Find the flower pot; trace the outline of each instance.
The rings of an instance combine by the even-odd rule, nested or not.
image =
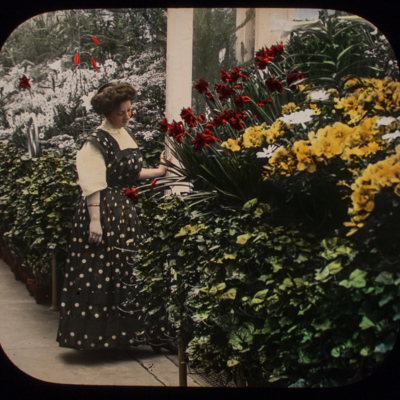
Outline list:
[[[16,267],[18,268],[18,273],[20,281],[25,284],[26,282],[27,276],[26,269],[25,267],[20,265],[20,266]]]
[[[32,286],[33,294],[37,304],[45,304],[50,302],[51,300],[51,288],[48,287],[43,285],[37,284]]]
[[[33,286],[38,284],[36,280],[31,278],[27,278],[26,282],[26,286],[28,291],[31,296],[34,296],[33,290]]]

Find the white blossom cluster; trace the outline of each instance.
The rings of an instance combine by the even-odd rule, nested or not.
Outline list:
[[[91,66],[81,62],[82,67],[63,68],[62,60],[55,61],[51,60],[35,66],[26,68],[17,65],[7,71],[0,69],[0,90],[4,113],[4,119],[0,125],[0,141],[7,140],[14,134],[25,132],[32,113],[35,114],[38,131],[42,142],[47,138],[50,146],[60,148],[74,145],[73,137],[66,135],[59,135],[54,143],[48,137],[51,128],[51,132],[55,132],[57,116],[61,112],[69,115],[78,104],[85,109],[87,123],[99,119],[89,102],[103,83],[111,80],[130,83],[136,88],[138,95],[133,105],[133,112],[148,116],[155,121],[162,119],[163,110],[159,109],[149,97],[155,91],[165,93],[165,56],[156,56],[154,52],[146,51],[130,57],[121,67],[112,59],[105,60],[104,64],[97,63],[98,73]],[[143,126],[145,130],[138,133],[146,140],[152,140],[154,132]],[[24,75],[29,79],[30,89],[23,89],[19,87],[20,79]],[[82,124],[72,121],[70,126],[79,130]]]

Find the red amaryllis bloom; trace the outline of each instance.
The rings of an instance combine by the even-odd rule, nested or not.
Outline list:
[[[221,79],[221,80],[225,82],[232,83],[236,81],[239,77],[242,77],[246,79],[249,77],[245,75],[240,72],[240,67],[238,66],[234,68],[233,68],[230,75],[227,71],[223,70],[222,69],[220,73]]]
[[[157,179],[154,179],[151,184],[149,188],[151,190],[154,188],[157,182]]]
[[[267,57],[260,57],[260,56],[255,59],[255,63],[258,67],[260,70],[264,70],[267,66],[269,62],[269,58]]]
[[[179,143],[183,142],[182,141],[182,136],[186,135],[188,133],[184,130],[184,126],[182,122],[176,122],[173,120],[172,124],[168,125],[168,135],[172,137]]]
[[[265,104],[269,104],[273,102],[272,99],[262,99],[260,103],[257,103],[258,106],[264,106]]]
[[[240,72],[240,68],[241,67],[237,66],[236,67],[232,69],[231,76],[231,82],[235,82],[239,77],[241,77],[245,79],[248,79],[248,76]]]
[[[90,57],[90,60],[93,66],[96,71],[97,73],[98,71],[98,69],[95,61],[93,57]]]
[[[200,117],[197,117],[199,122],[202,123],[204,123],[206,118],[205,117],[203,113],[202,113],[198,116]]]
[[[210,100],[214,102],[215,100],[214,95],[210,92],[208,91],[206,94],[206,95]]]
[[[79,55],[77,52],[74,57],[74,62],[76,66],[79,64]]]
[[[207,129],[205,129],[205,133],[198,132],[196,135],[195,139],[191,140],[196,150],[200,150],[205,146],[209,146],[209,144],[216,141],[220,141],[220,139],[219,139],[214,136],[213,135],[211,131]]]
[[[168,125],[167,118],[163,118],[165,119],[162,119],[160,123],[161,127],[161,129],[160,127],[161,132],[166,132],[168,129]]]
[[[229,120],[230,125],[235,129],[238,130],[244,129],[244,127],[241,116],[239,115],[233,115]],[[247,117],[246,115],[245,117]]]
[[[222,84],[215,84],[214,87],[219,94],[219,99],[222,100],[230,96],[235,94],[235,90],[226,86]]]
[[[126,188],[122,189],[125,191],[125,196],[131,199],[136,203],[138,202],[137,190],[139,190],[136,188],[132,189]]]
[[[236,84],[238,85],[234,85],[233,88],[236,89],[241,89],[242,87],[242,85],[240,84]]]
[[[226,123],[227,122],[226,118],[229,118],[226,115],[226,111],[225,111],[222,113],[216,114],[213,119],[213,125],[222,125]]]
[[[91,36],[91,39],[98,45],[100,45],[100,42],[93,36]]]
[[[282,83],[278,81],[274,81],[276,80],[274,78],[270,78],[265,81],[265,82],[268,88],[271,92],[272,93],[276,91],[280,94],[282,93]]]
[[[244,103],[247,103],[251,101],[249,97],[247,96],[236,96],[238,97],[234,97],[233,100],[236,106],[236,107],[240,108],[243,107]]]
[[[302,79],[304,79],[304,75],[301,73],[299,69],[296,69],[288,73],[287,74],[287,83],[290,88],[292,91],[296,90],[297,86],[292,84]]]
[[[270,58],[274,58],[277,57],[283,53],[283,50],[284,46],[282,43],[278,45],[274,45],[269,49],[267,49],[268,53],[268,55]]]
[[[199,120],[199,118],[194,115],[190,107],[187,108],[183,108],[181,113],[180,115],[183,120],[191,127],[196,127],[197,123]]]
[[[20,78],[20,82],[19,87],[23,89],[30,89],[31,87],[31,85],[29,83],[30,79],[28,79],[24,74],[22,78]]]
[[[198,82],[195,83],[195,89],[200,93],[207,93],[208,91],[208,83],[204,80],[203,76],[202,78],[200,78]]]

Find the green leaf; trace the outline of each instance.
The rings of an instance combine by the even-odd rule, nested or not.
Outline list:
[[[386,285],[389,285],[394,283],[393,277],[393,273],[391,273],[384,271],[385,272],[381,272],[375,280],[377,282],[382,283]]]
[[[247,243],[247,241],[253,236],[249,233],[241,235],[240,234],[237,238],[237,242],[236,243],[243,245]]]
[[[317,272],[315,276],[315,279],[319,281],[320,280],[322,280],[329,276],[330,272],[328,267],[326,267],[321,271],[323,272]]]
[[[220,297],[220,300],[234,300],[236,296],[237,290],[236,288],[231,288]]]
[[[329,270],[329,273],[333,275],[334,274],[336,274],[342,270],[341,264],[340,260],[338,261],[333,261],[326,266]]]
[[[250,200],[244,204],[243,208],[242,208],[243,210],[248,212],[251,211],[252,208],[258,203],[258,199],[257,198],[253,198],[255,199]]]
[[[362,329],[364,330],[375,326],[375,324],[365,316],[363,316],[361,323],[359,325],[361,328]]]
[[[264,301],[265,297],[269,290],[270,289],[264,289],[264,290],[257,292],[253,297],[250,303],[250,305],[262,303]]]
[[[232,367],[240,363],[239,362],[239,361],[233,359],[229,359],[227,362],[227,366],[231,368]]]
[[[331,321],[329,320],[325,320],[324,322],[320,323],[312,322],[311,325],[314,326],[317,331],[322,330],[320,331],[324,331],[330,329],[331,329]]]

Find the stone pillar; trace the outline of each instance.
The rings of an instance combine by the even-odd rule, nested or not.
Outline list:
[[[290,23],[297,18],[297,9],[293,8],[256,8],[255,17],[255,50],[257,51],[262,47],[274,45],[281,42],[285,43],[289,37],[283,38],[281,36]]]
[[[236,32],[236,58],[239,65],[253,58],[254,56],[255,25],[255,18],[253,17],[242,27]],[[240,26],[245,20],[248,12],[251,12],[252,9],[248,8],[236,8],[236,27]]]
[[[192,85],[192,58],[193,36],[193,8],[168,8],[167,13],[167,51],[166,74],[166,117],[169,122],[181,120],[180,114],[183,107],[191,107]],[[171,193],[178,194],[189,190],[181,187],[174,187]],[[169,157],[168,147],[166,147],[166,157]],[[166,144],[170,138],[166,138]],[[176,164],[178,160],[173,160]]]

